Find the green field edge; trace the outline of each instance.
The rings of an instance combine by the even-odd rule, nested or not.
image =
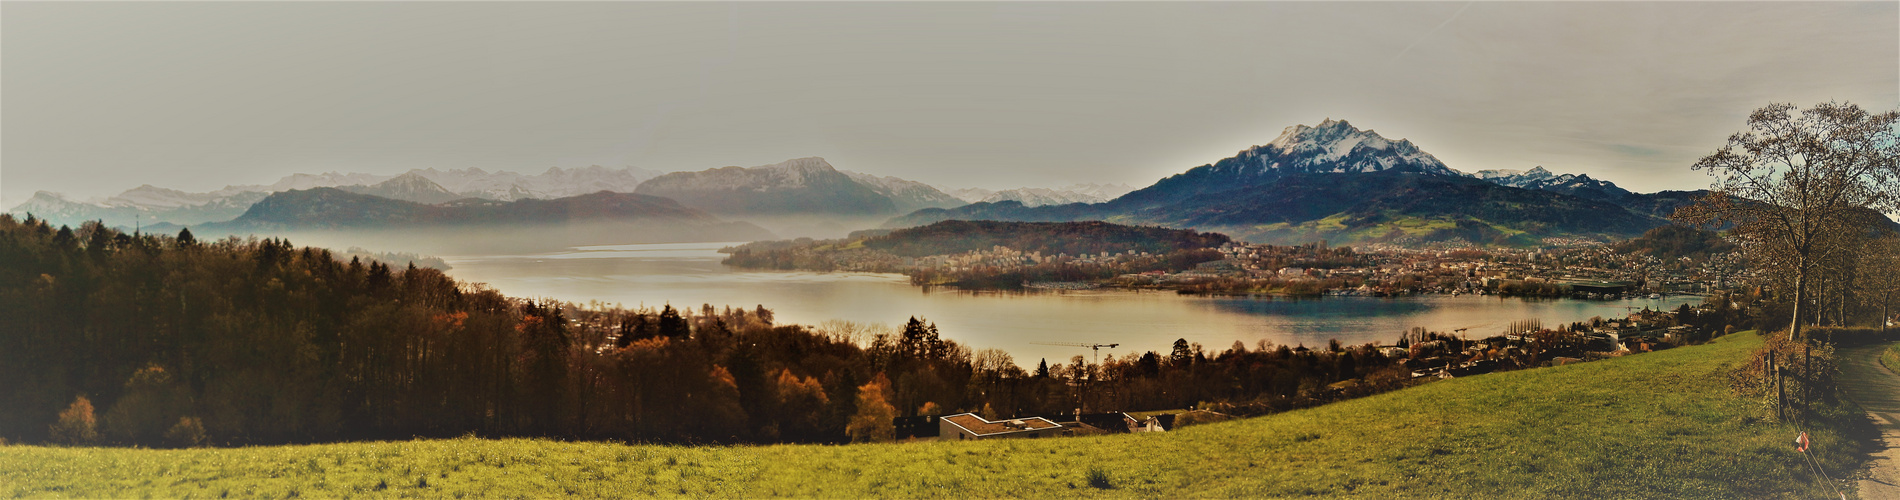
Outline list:
[[[1763,342],[1760,336],[1744,332],[1702,345],[1589,363],[1444,380],[1395,392],[1270,416],[1182,428],[1175,432],[1032,440],[841,445],[688,446],[477,438],[182,450],[0,446],[0,497],[240,497],[255,498],[382,496],[465,498],[588,496],[797,497],[1163,497],[1552,498],[1767,498],[1828,497],[1851,484],[1844,476],[1866,460],[1854,418],[1838,415],[1809,421],[1815,456],[1837,481],[1825,485],[1789,443],[1799,425],[1773,422],[1763,406],[1729,390],[1729,373]]]

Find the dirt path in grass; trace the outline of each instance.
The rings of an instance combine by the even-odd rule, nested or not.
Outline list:
[[[1868,412],[1871,418],[1882,433],[1882,448],[1874,453],[1873,459],[1870,463],[1867,477],[1858,482],[1860,498],[1876,500],[1900,500],[1900,377],[1879,364],[1878,357],[1885,344],[1843,349],[1839,358],[1841,362],[1841,384],[1845,393]]]

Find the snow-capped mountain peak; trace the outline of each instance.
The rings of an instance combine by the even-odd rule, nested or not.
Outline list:
[[[374,185],[364,186],[360,185],[344,187],[346,191],[426,204],[433,204],[465,198],[448,190],[418,172],[412,171]]]
[[[1499,185],[1528,189],[1534,189],[1564,193],[1595,199],[1615,201],[1632,194],[1610,182],[1593,179],[1586,174],[1556,174],[1541,166],[1537,166],[1527,171],[1500,169],[1478,171],[1472,176]]]
[[[1463,176],[1461,172],[1451,169],[1407,140],[1390,140],[1371,130],[1358,129],[1345,120],[1326,119],[1317,126],[1296,125],[1289,127],[1269,143],[1244,150],[1234,157],[1215,164],[1214,168],[1245,176],[1275,176],[1279,174],[1341,172],[1369,172],[1405,168],[1431,174]]]

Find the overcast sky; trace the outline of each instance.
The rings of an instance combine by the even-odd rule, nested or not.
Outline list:
[[[1337,117],[1394,139],[1407,138],[1457,170],[1546,168],[1592,175],[1641,192],[1707,187],[1707,177],[1686,167],[1743,127],[1746,113],[1767,103],[1842,100],[1884,110],[1900,104],[1900,2],[1865,3],[705,3],[0,3],[0,206],[12,206],[40,189],[94,198],[147,183],[193,191],[271,182],[289,173],[479,167],[537,173],[551,166],[632,166],[667,171],[758,165],[821,155],[837,167],[955,187],[1004,188],[1104,181],[1139,186],[1271,140],[1285,127]]]

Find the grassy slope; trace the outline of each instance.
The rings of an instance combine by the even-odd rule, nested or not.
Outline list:
[[[1894,371],[1900,374],[1900,343],[1897,343],[1882,351],[1878,359],[1879,363],[1890,371]]]
[[[1826,496],[1788,444],[1793,428],[1754,420],[1761,411],[1729,395],[1726,371],[1761,340],[1742,333],[1708,345],[1563,367],[1464,378],[1283,415],[1186,428],[1173,433],[1060,439],[838,446],[690,447],[470,439],[192,450],[78,449],[17,446],[0,448],[0,495],[136,496],[417,494],[439,496],[633,495],[963,497],[1109,495],[1141,496],[1586,497],[1735,497]],[[1844,467],[1856,460],[1837,432],[1816,428],[1816,445],[1828,462]],[[1093,489],[1085,478],[1092,467],[1106,472],[1113,489]]]

